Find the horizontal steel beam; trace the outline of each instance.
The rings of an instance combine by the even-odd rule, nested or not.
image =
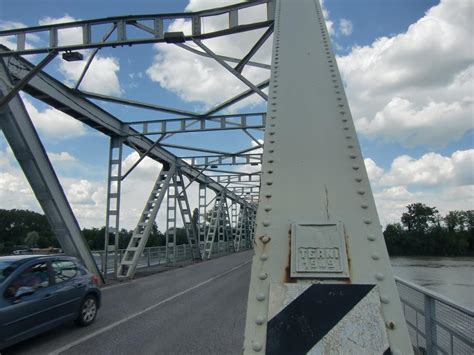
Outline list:
[[[144,153],[153,145],[153,141],[143,136],[134,136],[135,131],[131,128],[126,126],[123,122],[114,116],[83,97],[43,71],[41,71],[29,81],[23,90],[32,96],[95,129],[109,136],[129,136],[125,143],[140,153]],[[163,164],[171,164],[175,163],[181,167],[183,173],[191,179],[196,178],[197,182],[207,184],[209,188],[217,192],[226,191],[228,197],[232,200],[240,201],[245,203],[246,201],[229,191],[223,186],[214,180],[202,174],[199,169],[194,168],[173,154],[159,146],[155,146],[149,153],[149,157]],[[10,73],[16,80],[21,80],[28,72],[34,68],[34,65],[24,59],[17,56],[13,56],[4,60],[6,66],[12,65],[18,68],[24,67],[26,70],[16,70]],[[7,50],[5,46],[0,46],[0,52]]]
[[[16,42],[16,48],[11,48],[12,51],[0,53],[0,56],[7,56],[12,54],[28,54],[45,53],[54,49],[60,52],[98,48],[136,45],[150,43],[168,43],[176,41],[166,33],[166,23],[170,21],[185,20],[192,22],[192,33],[178,38],[180,42],[196,39],[202,40],[267,27],[273,23],[272,4],[267,4],[267,18],[263,21],[247,24],[239,24],[238,18],[239,10],[266,3],[269,0],[254,0],[229,6],[196,12],[135,15],[111,17],[23,28],[0,31],[0,37],[13,37],[13,41]],[[202,19],[225,15],[229,18],[227,28],[205,32]],[[72,30],[76,29],[82,32],[81,40],[76,43],[60,44],[60,36],[62,31]],[[26,41],[29,36],[33,35],[37,36],[43,34],[49,38],[49,44],[40,47],[26,48]],[[103,27],[115,26],[115,36],[103,37]]]
[[[240,194],[249,194],[254,193],[258,194],[260,190],[260,188],[258,187],[229,187],[228,189],[235,193]]]
[[[230,174],[226,175],[222,175],[210,176],[214,178],[219,182],[223,183],[240,182],[260,182],[261,176],[259,172],[258,174],[240,175],[234,175]]]
[[[141,121],[127,122],[126,126],[130,127],[137,131],[136,135],[155,135],[168,134],[209,131],[245,129],[255,129],[264,130],[266,118],[266,113],[253,113],[251,114],[225,115],[213,116],[201,118],[184,118],[168,119]]]
[[[262,154],[240,154],[236,155],[215,155],[197,156],[181,157],[181,159],[188,161],[190,165],[196,167],[209,166],[214,167],[212,166],[233,165],[257,165],[261,164],[262,160]]]

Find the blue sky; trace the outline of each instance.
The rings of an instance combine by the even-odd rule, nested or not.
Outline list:
[[[383,223],[396,221],[407,203],[419,201],[438,207],[442,213],[455,209],[473,209],[473,89],[472,82],[474,53],[472,42],[473,5],[469,0],[449,1],[417,0],[324,0],[326,18],[358,132],[379,211]],[[196,58],[177,47],[145,45],[101,50],[81,88],[127,98],[195,111],[202,111],[231,96],[238,85],[213,63],[208,60]],[[81,225],[101,225],[103,210],[108,138],[54,111],[38,101],[26,96],[27,106],[54,164]],[[192,11],[204,8],[212,3],[225,5],[231,1],[192,0],[190,4],[186,1],[76,1],[0,0],[0,29],[56,22],[134,14]],[[0,208],[22,208],[39,209],[3,137],[0,134]],[[231,151],[250,146],[249,138],[240,133],[223,134],[208,133],[187,135],[169,142]],[[158,168],[151,162],[147,162],[130,176],[130,188],[123,193],[132,209],[124,215],[124,226],[131,228],[147,193],[147,184],[139,192],[131,188],[146,177],[152,179]],[[205,42],[216,52],[238,56],[246,52],[261,31],[226,40]],[[102,106],[124,121],[172,117],[163,113],[98,102]],[[47,72],[69,85],[74,84],[80,69],[57,58],[47,68]],[[257,96],[229,112],[263,112],[266,108]],[[243,73],[256,83],[268,76],[268,70],[249,70]],[[269,43],[255,57],[262,62],[270,62]],[[136,158],[128,148],[124,155],[127,166]],[[174,30],[182,30],[186,24],[173,23]],[[78,34],[66,33],[65,41]],[[41,55],[28,58],[37,62]],[[206,90],[212,83],[218,89]],[[174,151],[181,154],[193,155],[189,152]],[[262,137],[260,133],[254,132],[258,139]]]

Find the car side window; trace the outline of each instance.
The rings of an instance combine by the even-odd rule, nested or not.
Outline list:
[[[54,277],[55,283],[59,283],[64,282],[73,278],[80,273],[78,269],[76,264],[71,261],[64,260],[60,261],[53,261],[52,266]]]
[[[15,294],[17,290],[21,287],[28,287],[36,289],[40,288],[49,287],[49,277],[47,263],[43,262],[34,265],[30,267],[24,271],[17,277],[13,280],[9,287],[10,294]]]

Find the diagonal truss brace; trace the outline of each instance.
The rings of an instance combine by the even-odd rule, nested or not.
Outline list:
[[[175,184],[176,198],[180,209],[181,215],[185,230],[188,243],[191,248],[193,257],[195,259],[200,259],[199,240],[199,234],[198,227],[195,220],[193,220],[192,212],[189,203],[187,195],[183,177],[179,169],[177,171],[173,178],[174,184]]]
[[[75,217],[64,192],[33,124],[19,95],[12,98],[7,106],[0,110],[0,126],[24,173],[29,182],[34,193],[45,214],[52,229],[65,253],[79,257],[90,271],[102,279],[101,275],[87,244],[81,233],[79,225]],[[8,73],[3,61],[0,61],[0,96],[2,97],[12,84],[9,78]]]
[[[23,87],[40,71],[57,56],[57,51],[53,50],[44,58],[42,60],[39,64],[30,70],[27,75],[22,78],[7,94],[0,99],[0,109],[9,102],[12,98],[16,96]]]
[[[198,55],[205,57],[211,57],[207,53],[197,50],[185,44],[181,43],[177,43],[176,45],[186,50]],[[265,69],[271,69],[271,65],[252,61],[247,61],[246,65],[260,68]],[[218,55],[218,57],[225,61],[229,62],[240,63],[241,59],[236,58],[222,55]]]
[[[125,251],[118,270],[118,277],[125,277],[130,278],[134,276],[141,255],[145,247],[160,207],[169,185],[176,171],[175,165],[164,166],[158,176],[136,227],[133,233],[129,243]]]
[[[250,60],[255,54],[262,46],[270,36],[273,32],[273,23],[265,32],[260,38],[257,42],[244,57],[238,64],[234,69],[239,73],[241,73],[245,66],[246,65],[248,65]]]

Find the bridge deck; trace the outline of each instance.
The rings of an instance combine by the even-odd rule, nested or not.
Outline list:
[[[240,354],[242,350],[246,308],[252,251],[247,251],[200,263],[191,265],[112,286],[103,290],[103,304],[96,321],[92,326],[85,328],[78,328],[73,324],[69,324],[7,349],[3,354],[35,354],[54,353],[77,354],[129,354],[133,353],[190,354],[215,353]]]

